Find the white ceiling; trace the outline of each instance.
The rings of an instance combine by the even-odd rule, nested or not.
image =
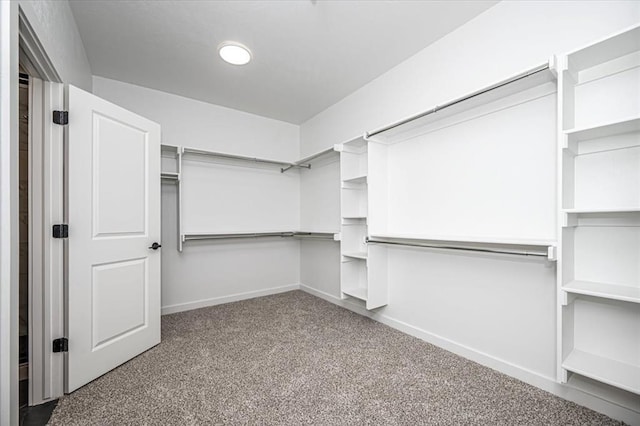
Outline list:
[[[330,1],[317,0],[265,1],[72,1],[71,5],[94,74],[298,124],[305,121],[495,4],[496,1]],[[239,67],[224,63],[217,54],[217,45],[228,40],[240,42],[252,49],[253,59],[250,64]]]

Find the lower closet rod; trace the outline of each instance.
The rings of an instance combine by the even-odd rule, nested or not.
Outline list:
[[[267,233],[229,234],[206,234],[184,235],[183,241],[198,240],[225,239],[251,238],[270,237],[291,237],[295,234],[292,232],[279,232],[277,233]]]
[[[334,239],[334,234],[332,233],[307,232],[294,232],[294,237],[312,238],[321,239],[325,238],[328,239]]]
[[[182,241],[201,240],[237,239],[244,238],[276,237],[296,237],[322,239],[334,239],[334,233],[302,232],[288,231],[286,232],[249,233],[219,234],[185,234]]]
[[[504,250],[494,249],[476,248],[460,246],[427,244],[404,242],[395,242],[366,238],[366,243],[371,243],[393,245],[440,249],[455,250],[478,252],[492,253],[516,255],[531,256],[548,257],[548,252],[540,252],[521,250]]]

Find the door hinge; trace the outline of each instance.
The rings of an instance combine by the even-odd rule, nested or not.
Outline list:
[[[53,238],[68,238],[68,225],[66,224],[55,224],[57,225],[53,225]]]
[[[53,351],[54,353],[63,352],[68,352],[68,339],[64,337],[62,338],[54,339],[53,342]]]
[[[55,124],[62,125],[67,125],[68,123],[68,111],[64,111],[54,110],[53,113],[53,121]]]

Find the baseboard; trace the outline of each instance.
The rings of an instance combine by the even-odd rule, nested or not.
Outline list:
[[[170,314],[187,311],[200,308],[212,306],[244,300],[276,294],[300,289],[300,284],[292,284],[289,285],[241,293],[207,299],[203,299],[185,303],[163,306],[161,309],[161,315],[165,315]]]
[[[365,316],[451,352],[551,393],[557,396],[594,410],[629,424],[640,425],[640,412],[636,411],[630,407],[625,407],[619,404],[570,386],[557,383],[553,378],[545,376],[512,363],[453,341],[377,312],[368,311],[364,306],[348,299],[342,299],[331,294],[315,289],[304,284],[300,284],[301,290],[359,314]]]

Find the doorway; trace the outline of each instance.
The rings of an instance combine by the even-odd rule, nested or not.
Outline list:
[[[19,405],[22,412],[29,402],[29,276],[29,239],[30,217],[29,182],[29,96],[29,76],[20,64],[19,83],[19,220]]]

